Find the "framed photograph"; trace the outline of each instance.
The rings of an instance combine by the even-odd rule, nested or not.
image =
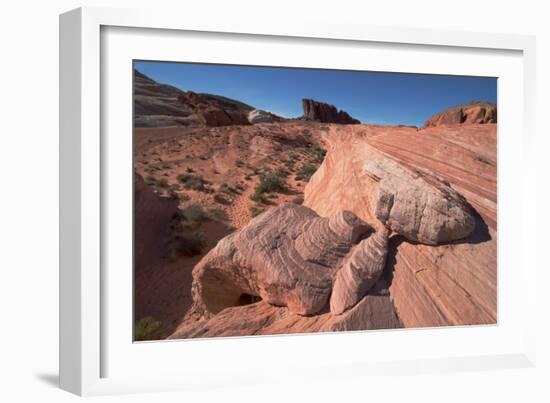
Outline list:
[[[264,21],[210,21],[162,12],[87,8],[68,12],[60,17],[60,164],[61,238],[60,289],[60,381],[62,388],[83,395],[294,382],[296,377],[327,381],[368,375],[525,367],[534,363],[534,284],[523,279],[533,277],[536,267],[528,234],[533,232],[529,197],[534,110],[534,39],[526,36],[371,27],[311,22],[281,25]]]

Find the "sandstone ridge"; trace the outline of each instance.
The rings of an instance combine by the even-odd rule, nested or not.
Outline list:
[[[424,125],[425,128],[444,125],[465,124],[478,124],[497,123],[497,110],[496,105],[490,102],[474,102],[469,104],[458,106],[448,109],[429,118]]]

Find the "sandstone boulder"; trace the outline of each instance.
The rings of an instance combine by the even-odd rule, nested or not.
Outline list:
[[[241,305],[243,301],[263,300],[272,305],[288,307],[289,311],[301,315],[311,315],[319,313],[327,304],[332,290],[333,277],[350,250],[371,234],[374,229],[353,214],[345,211],[328,218],[322,218],[308,208],[289,203],[271,209],[257,217],[241,230],[226,237],[200,261],[193,271],[193,295],[195,310],[199,315],[208,317],[229,307]],[[370,245],[360,244],[361,249]]]
[[[359,141],[348,133],[331,135],[328,139],[328,153],[323,163],[306,187],[304,205],[313,208],[322,215],[329,215],[339,208],[349,209],[371,223],[379,222],[395,233],[402,235],[411,241],[434,245],[464,238],[471,234],[475,227],[475,222],[471,209],[462,196],[451,187],[449,183],[429,172],[406,167],[378,151],[364,141]]]
[[[328,123],[353,124],[359,124],[360,121],[351,117],[346,111],[338,111],[335,106],[310,99],[303,99],[302,102],[304,113],[303,118],[307,120]]]

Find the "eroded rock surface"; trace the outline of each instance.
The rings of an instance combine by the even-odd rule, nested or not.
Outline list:
[[[260,298],[271,305],[288,307],[289,311],[301,315],[312,315],[318,313],[327,305],[332,289],[333,276],[348,253],[355,247],[369,247],[359,242],[370,235],[374,229],[350,212],[341,212],[329,218],[322,218],[310,209],[290,203],[269,210],[253,220],[241,230],[221,240],[216,247],[205,256],[193,271],[193,294],[196,312],[204,316],[216,314],[226,308],[242,304],[242,298]]]
[[[304,204],[323,216],[329,216],[342,209],[351,211],[367,222],[375,222],[379,217],[393,228],[395,234],[390,237],[385,276],[390,284],[389,291],[400,320],[405,327],[440,326],[496,323],[497,302],[496,181],[496,124],[471,124],[467,125],[443,126],[419,130],[403,127],[373,126],[356,126],[334,127],[323,139],[328,151],[323,163],[306,187]],[[456,224],[446,226],[459,237],[463,236],[471,226],[470,215],[476,225],[467,237],[433,246],[431,241],[438,238],[416,236],[407,227],[418,222],[415,214],[399,214],[380,207],[377,215],[377,205],[388,206],[393,191],[377,193],[385,179],[389,182],[381,187],[397,190],[398,199],[408,193],[411,198],[402,198],[402,211],[417,211],[417,201],[426,198],[402,187],[420,180],[428,183],[417,186],[433,196],[441,195],[444,208],[431,208],[436,215],[430,219],[430,225],[412,226],[420,229],[419,234],[439,234],[439,231],[425,231],[441,220]],[[450,186],[465,199],[475,210],[462,209],[460,198],[450,197],[456,208],[448,208],[445,192],[440,192],[441,186],[446,189]],[[392,160],[389,166],[399,165],[398,169],[382,169],[385,160]],[[406,181],[400,181],[404,168],[408,172]],[[391,171],[398,175],[386,178],[385,171]],[[411,238],[429,245],[411,242]],[[460,214],[452,213],[458,206]],[[391,221],[383,218],[395,215]],[[402,220],[408,216],[410,221]]]
[[[346,257],[336,276],[330,301],[330,311],[334,314],[340,314],[357,304],[378,281],[385,267],[388,248],[388,238],[389,232],[385,227],[381,227],[374,235],[361,241]]]
[[[405,237],[411,241],[434,245],[464,238],[471,234],[475,227],[475,221],[471,210],[463,198],[444,180],[427,171],[409,168],[386,156],[364,141],[360,141],[348,132],[330,136],[328,156],[305,188],[305,205],[312,207],[322,215],[329,215],[338,209],[338,201],[354,207],[354,211],[369,222],[378,221],[392,231]]]

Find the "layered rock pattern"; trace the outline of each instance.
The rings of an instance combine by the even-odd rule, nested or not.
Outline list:
[[[419,130],[404,127],[362,126],[336,127],[324,138],[328,151],[325,161],[306,187],[304,204],[323,216],[329,216],[341,209],[349,210],[368,222],[384,221],[396,233],[390,237],[385,276],[390,284],[389,291],[401,321],[405,327],[437,326],[496,323],[496,124],[473,124]],[[406,229],[408,225],[418,222],[414,214],[395,216],[396,220],[387,220],[386,207],[395,196],[393,191],[379,193],[386,169],[378,169],[388,164],[401,177],[403,168],[414,176],[401,184],[393,184],[398,178],[387,178],[399,197],[411,191],[403,187],[410,182],[413,189],[418,178],[431,186],[422,185],[427,194],[441,195],[444,209],[434,208],[439,217],[421,225],[415,225],[422,237]],[[447,222],[443,239],[439,231],[425,230],[441,219]],[[417,195],[414,200],[403,198],[405,211],[412,207],[425,196]],[[464,208],[462,197],[456,197],[457,190],[474,209]],[[417,242],[432,243],[445,242],[437,246],[422,245]],[[407,225],[396,226],[394,222],[407,223],[406,216],[411,218]],[[453,189],[450,201],[446,196],[449,186]],[[448,242],[448,234],[461,238]],[[475,226],[470,225],[473,218]]]
[[[329,332],[355,330],[384,329],[400,328],[402,326],[396,314],[392,303],[386,291],[380,293],[366,295],[361,301],[352,308],[340,315],[334,315],[328,312],[324,312],[313,316],[303,316],[293,313],[286,307],[277,307],[262,301],[252,304],[227,308],[209,319],[184,321],[168,339],[233,336],[264,335],[301,333],[316,332]]]
[[[370,222],[379,222],[395,233],[402,235],[411,241],[434,245],[464,238],[471,234],[475,227],[475,221],[470,208],[462,197],[444,180],[427,171],[413,170],[389,158],[348,131],[330,136],[328,146],[329,152],[323,163],[307,185],[305,191],[305,205],[313,208],[322,215],[330,215],[340,208],[349,209]]]
[[[318,313],[327,305],[332,289],[332,279],[341,262],[350,250],[374,230],[350,212],[341,212],[329,218],[322,218],[308,208],[289,203],[272,209],[256,218],[240,231],[221,240],[216,247],[205,256],[193,271],[193,294],[196,312],[204,316],[211,316],[228,307],[240,305],[242,297],[258,297],[274,306],[286,306],[293,313],[301,315],[312,315]]]
[[[497,123],[497,109],[495,104],[488,102],[477,102],[469,104],[454,107],[433,116],[426,121],[424,125],[425,128],[444,125],[465,124],[476,124]]]
[[[303,117],[304,119],[314,121],[326,123],[353,124],[359,124],[360,121],[351,117],[348,113],[342,110],[338,111],[335,106],[310,99],[303,99],[302,102],[304,112]]]
[[[383,227],[372,236],[361,241],[348,255],[336,275],[330,302],[330,311],[334,314],[340,314],[357,304],[377,282],[385,267],[388,248],[388,239],[389,231]]]

